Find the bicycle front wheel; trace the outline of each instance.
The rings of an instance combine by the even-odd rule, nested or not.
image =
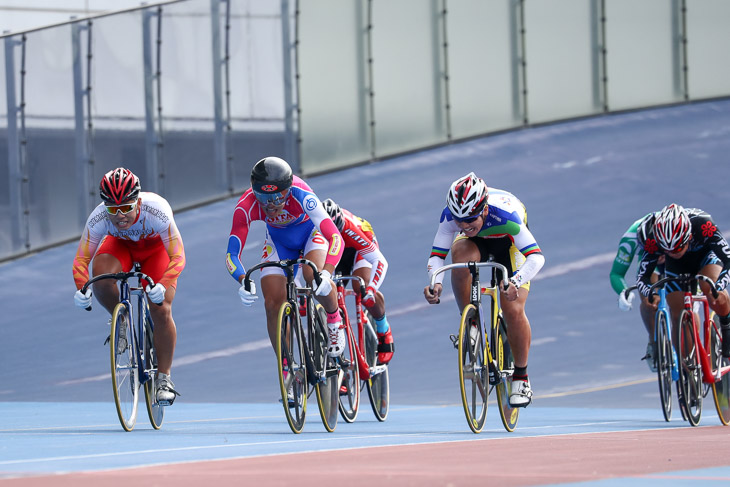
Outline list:
[[[359,412],[360,396],[360,381],[356,347],[353,333],[349,324],[346,328],[347,345],[342,355],[337,359],[343,372],[342,379],[339,391],[339,410],[344,420],[348,423],[354,422]]]
[[[157,430],[161,428],[164,418],[164,407],[157,403],[155,383],[158,365],[157,360],[156,351],[154,347],[153,332],[153,327],[148,312],[145,317],[145,327],[144,350],[145,370],[148,375],[148,379],[144,384],[145,400],[148,417],[153,428]]]
[[[730,374],[726,373],[712,384],[713,398],[718,416],[722,424],[726,425],[730,424]],[[724,367],[728,367],[730,363],[728,359],[722,357],[721,350],[722,343],[717,326],[720,326],[716,316],[715,319],[716,324],[711,327],[711,342],[710,346],[713,371],[714,377]]]
[[[482,429],[486,420],[487,406],[487,400],[489,392],[487,357],[484,334],[481,328],[478,310],[474,305],[468,304],[463,311],[459,330],[458,353],[459,374],[462,402],[468,425],[474,433],[479,433]]]
[[[369,313],[366,313],[366,320],[363,327],[365,350],[365,354],[368,365],[371,372],[369,377],[366,382],[369,399],[374,414],[378,421],[382,422],[386,420],[389,410],[389,379],[388,364],[377,364],[378,354],[378,339],[373,324],[373,320]]]
[[[131,319],[130,309],[125,305],[119,302],[113,310],[109,342],[110,350],[111,374],[115,404],[119,420],[125,431],[132,431],[136,423],[139,385],[134,325]]]
[[[667,315],[663,312],[658,312],[655,322],[657,356],[656,358],[658,383],[663,415],[666,421],[670,421],[672,414],[672,394],[671,390],[672,380],[672,346],[670,337],[668,335],[668,330]]]
[[[329,342],[325,308],[317,304],[314,315],[309,318],[309,347],[312,354],[314,386],[321,418],[325,429],[329,432],[333,432],[337,424],[340,386],[343,374],[336,360],[328,356],[327,350]]]
[[[499,370],[504,373],[503,378],[497,386],[497,398],[500,415],[503,425],[508,432],[514,431],[519,417],[519,408],[510,406],[509,400],[511,380],[511,376],[514,371],[514,359],[508,342],[506,325],[501,314],[498,317],[496,329],[492,329],[493,333],[491,344],[493,357],[496,359]]]
[[[680,353],[679,379],[683,397],[685,410],[687,419],[692,426],[697,426],[700,420],[702,409],[702,386],[701,369],[699,361],[699,351],[695,339],[694,326],[692,312],[688,310],[683,310],[680,316],[679,343]]]
[[[289,302],[285,302],[280,309],[277,321],[276,346],[277,367],[281,396],[287,422],[294,433],[300,433],[304,425],[306,416],[307,394],[308,387],[307,378],[306,358],[301,325],[296,315],[297,309]]]

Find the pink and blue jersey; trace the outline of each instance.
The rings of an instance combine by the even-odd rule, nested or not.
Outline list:
[[[226,265],[233,278],[240,282],[245,273],[245,269],[240,259],[248,234],[251,223],[255,221],[266,222],[268,234],[276,245],[281,258],[296,258],[304,248],[315,226],[329,243],[325,264],[331,264],[336,267],[344,250],[341,235],[327,213],[319,199],[312,190],[301,178],[294,176],[290,193],[282,211],[275,218],[268,218],[250,187],[239,199],[234,210],[232,227],[228,241]]]

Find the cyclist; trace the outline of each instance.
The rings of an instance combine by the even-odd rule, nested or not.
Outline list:
[[[645,222],[637,232],[638,241],[645,253],[640,263],[637,278],[637,286],[645,300],[649,295],[650,277],[661,255],[665,255],[665,273],[668,277],[683,274],[702,274],[714,280],[720,295],[715,299],[710,292],[707,284],[700,280],[701,290],[707,297],[710,308],[718,315],[721,326],[722,338],[722,355],[730,358],[730,298],[726,289],[730,280],[730,247],[709,214],[699,209],[686,209],[676,204],[669,204],[658,213],[653,223]],[[683,295],[677,283],[670,283],[667,288],[667,301],[670,308],[673,322],[673,340],[677,340],[678,321],[683,305]],[[649,305],[654,311],[657,307],[658,296]]]
[[[92,212],[88,218],[73,263],[73,276],[77,289],[74,299],[77,306],[87,308],[91,305],[92,290],[88,289],[84,295],[80,290],[89,278],[89,265],[93,259],[93,275],[131,271],[135,262],[140,263],[142,272],[150,276],[156,283],[154,287],[146,286],[148,300],[161,306],[150,306],[149,310],[155,327],[154,345],[158,355],[158,372],[156,380],[156,398],[161,405],[171,405],[178,394],[175,390],[170,375],[176,341],[176,326],[172,314],[172,305],[176,292],[177,281],[186,263],[182,238],[174,220],[171,207],[163,197],[151,192],[140,192],[140,179],[126,168],[120,167],[106,173],[100,183],[100,195],[102,202]],[[118,285],[112,280],[102,280],[93,284],[93,292],[102,306],[111,314],[119,301]]]
[[[509,401],[512,407],[526,407],[531,403],[532,392],[527,372],[527,367],[531,336],[531,328],[524,309],[530,286],[530,281],[544,265],[544,257],[535,239],[527,226],[527,216],[525,207],[517,197],[505,191],[489,187],[472,172],[452,183],[447,196],[447,207],[442,211],[428,264],[429,277],[444,265],[446,257],[451,249],[453,262],[486,261],[491,253],[496,261],[505,266],[510,274],[508,288],[501,293],[500,302],[507,326],[508,341],[514,355],[515,365]],[[469,301],[471,278],[468,269],[457,269],[452,272],[451,282],[458,308],[462,310]],[[442,289],[443,274],[439,274],[432,292],[427,285],[423,293],[430,304],[438,304]]]
[[[381,251],[371,224],[367,221],[355,215],[346,209],[341,207],[331,199],[327,199],[323,203],[326,210],[343,237],[344,247],[344,253],[335,271],[342,275],[354,275],[362,278],[367,285],[363,304],[375,319],[378,339],[378,363],[385,364],[391,360],[394,350],[394,344],[391,330],[386,316],[384,297],[379,289],[383,282],[388,268],[388,263]],[[359,293],[360,283],[353,281],[353,289]]]
[[[303,266],[304,279],[315,287],[315,296],[327,312],[329,335],[328,355],[339,356],[344,351],[345,339],[344,327],[339,314],[335,287],[331,277],[343,253],[342,237],[317,196],[303,180],[294,175],[287,162],[277,157],[267,157],[254,164],[251,174],[251,188],[247,189],[236,203],[227,249],[226,262],[229,273],[240,284],[239,295],[244,306],[251,306],[258,298],[253,280],[250,289],[246,289],[243,282],[246,271],[240,259],[252,221],[262,221],[266,222],[266,235],[261,262],[303,257],[313,262],[320,270],[321,284],[316,286],[311,268]],[[267,267],[261,270],[260,282],[265,304],[268,332],[273,347],[276,343],[276,327],[279,309],[286,299],[286,278],[283,270],[275,267]]]
[[[623,291],[628,288],[625,276],[635,255],[637,255],[637,262],[641,262],[644,252],[637,242],[637,230],[645,221],[650,226],[655,218],[655,213],[650,213],[636,221],[628,228],[620,240],[617,253],[610,272],[610,282],[613,289],[618,295],[618,308],[624,311],[629,311],[632,307],[635,296],[632,292],[626,297]],[[645,356],[641,359],[646,361],[651,371],[656,373],[656,345],[654,341],[654,319],[655,313],[648,304],[646,300],[642,298],[640,306],[641,317],[648,334],[648,341]],[[652,274],[651,280],[652,284],[658,280],[663,271],[664,256],[660,256],[657,267]]]

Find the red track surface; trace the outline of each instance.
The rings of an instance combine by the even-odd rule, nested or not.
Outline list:
[[[667,472],[727,466],[728,428],[718,427],[676,428],[660,430],[478,440],[446,443],[331,451],[168,465],[134,469],[3,480],[0,484],[19,486],[96,486],[134,485],[174,487],[202,486],[294,485],[298,487],[332,485],[338,480],[350,486],[397,485],[440,486],[494,485],[515,487],[587,481],[616,477],[660,477]]]

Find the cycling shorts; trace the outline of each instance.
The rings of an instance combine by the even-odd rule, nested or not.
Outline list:
[[[713,251],[702,252],[701,250],[696,252],[687,252],[679,259],[673,259],[668,256],[665,259],[665,275],[668,277],[675,277],[681,274],[689,274],[694,276],[703,268],[708,265],[714,264],[723,267],[722,262]],[[667,292],[672,292],[681,291],[679,284],[675,282],[671,282],[666,285]]]
[[[480,261],[485,262],[489,260],[489,255],[493,256],[494,261],[503,265],[507,268],[509,275],[512,276],[522,265],[526,261],[525,257],[517,248],[509,237],[493,238],[469,237],[461,233],[455,237],[454,242],[460,240],[467,239],[475,244],[479,250],[480,254]],[[529,281],[520,286],[529,291],[530,287]],[[498,278],[502,280],[501,272],[497,271]]]
[[[126,272],[131,271],[133,264],[136,262],[141,265],[141,271],[151,277],[156,283],[160,281],[168,267],[170,262],[170,258],[160,236],[138,241],[130,241],[107,235],[103,240],[97,251],[97,255],[102,254],[109,254],[115,257],[121,264],[122,270]],[[177,280],[171,283],[172,287],[176,288]]]
[[[280,240],[274,237],[267,229],[267,233],[262,252],[261,262],[276,262],[287,259],[297,259],[305,255],[314,250],[323,250],[327,252],[329,248],[329,243],[327,240],[316,227],[312,226],[312,230],[305,242],[303,248],[292,248],[288,247]],[[261,270],[261,277],[268,275],[285,275],[284,271],[278,267],[266,267]]]

